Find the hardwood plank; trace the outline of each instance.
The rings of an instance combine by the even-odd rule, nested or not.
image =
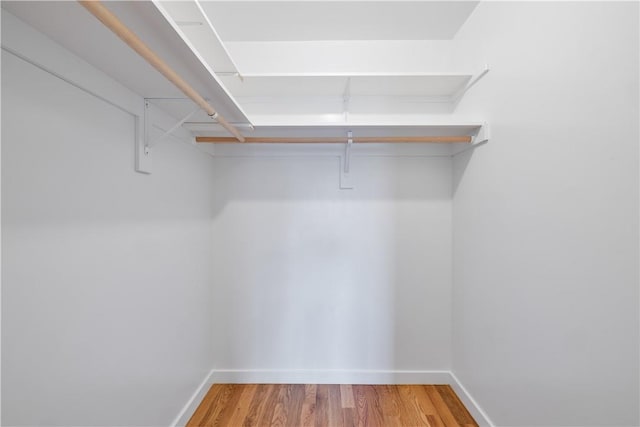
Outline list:
[[[310,427],[315,426],[316,404],[316,396],[317,386],[315,385],[308,384],[304,386],[304,399],[301,411],[301,427]]]
[[[365,387],[365,395],[368,402],[367,409],[368,426],[373,427],[385,427],[383,415],[378,392],[377,390],[377,386],[369,385]]]
[[[355,427],[356,425],[356,421],[355,408],[342,408],[342,426],[347,427]]]
[[[422,386],[415,386],[415,392],[418,396],[418,409],[421,415],[425,417],[430,427],[444,427],[445,425],[443,420],[428,394],[427,390]]]
[[[217,405],[214,403],[219,393],[222,389],[221,385],[213,384],[209,389],[207,393],[186,425],[194,426],[198,426],[203,425],[204,419],[209,417],[212,411],[214,411]]]
[[[301,424],[302,407],[304,403],[305,397],[305,386],[301,384],[292,384],[288,385],[289,403],[290,408],[289,410],[289,414],[287,418],[287,426],[294,427],[299,427]]]
[[[328,385],[328,426],[343,426],[343,417],[341,401],[340,385]]]
[[[316,397],[316,406],[315,427],[323,427],[328,426],[328,404],[329,406],[328,398],[328,394],[329,390],[328,385],[321,384],[317,386]]]
[[[276,384],[271,387],[270,392],[267,397],[267,400],[265,404],[264,410],[262,413],[262,417],[258,419],[258,426],[270,426],[273,418],[277,403],[278,397],[279,392],[282,386],[281,384]]]
[[[428,416],[427,414],[427,418],[430,426],[439,425],[443,425],[443,423],[441,419],[438,415],[433,415],[429,414]]]
[[[352,385],[340,385],[340,392],[341,404],[342,408],[355,408],[355,404],[353,394]]]
[[[458,423],[462,426],[477,424],[469,412],[463,404],[457,395],[449,385],[444,385],[435,387]]]
[[[427,385],[423,387],[427,390],[428,395],[445,425],[445,427],[461,427],[458,423],[455,418],[438,392],[437,386],[431,385]]]
[[[249,384],[240,388],[241,393],[232,416],[226,424],[236,426],[242,426],[249,410],[254,397],[255,393],[257,389],[257,385],[253,384]]]
[[[216,421],[231,402],[231,398],[236,390],[236,385],[230,384],[219,384],[214,386],[209,390],[216,394],[211,404],[208,408],[205,408],[205,413],[195,419],[192,425],[191,421],[188,425],[202,427],[209,426],[213,426]]]
[[[365,392],[364,386],[360,385],[353,385],[352,388],[354,397],[355,407],[355,422],[356,426],[361,427],[368,425],[368,419],[367,398]]]
[[[431,425],[421,404],[422,397],[417,393],[421,387],[413,385],[399,385],[394,387],[401,399],[403,405],[402,418],[403,425],[436,427]]]
[[[230,391],[228,399],[226,403],[216,418],[212,418],[205,423],[205,426],[218,426],[231,425],[230,422],[232,417],[236,410],[239,401],[243,391],[246,387],[242,385],[228,385],[231,391]]]
[[[288,413],[290,408],[289,403],[290,398],[288,385],[281,385],[278,390],[276,402],[273,415],[271,421],[270,425],[273,427],[284,427],[287,425]]]
[[[401,427],[411,424],[403,423],[402,414],[404,410],[404,406],[397,392],[397,387],[392,385],[379,386],[381,397],[381,401],[383,417],[385,426],[394,427]]]
[[[262,420],[268,398],[270,395],[274,385],[258,384],[249,408],[242,426],[245,427],[261,427],[260,421]]]

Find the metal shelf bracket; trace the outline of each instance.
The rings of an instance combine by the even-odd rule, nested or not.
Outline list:
[[[451,101],[454,106],[457,106],[465,94],[477,83],[490,71],[489,65],[485,63],[485,67],[477,74],[461,89],[451,97]]]
[[[150,142],[150,137],[148,127],[149,120],[145,116],[145,155],[148,155],[153,147],[158,145],[161,142],[168,136],[171,135],[194,115],[202,109],[198,107],[192,111],[180,120],[173,126],[168,130],[164,132],[161,136]],[[145,115],[148,116],[149,104],[148,100],[145,100]]]
[[[151,102],[152,98],[145,98],[143,111],[138,115],[136,115],[136,156],[135,170],[140,173],[149,174],[152,172],[152,149],[158,145],[169,137],[195,144],[192,132],[182,129],[182,125],[194,115],[202,109],[199,107],[170,127],[164,124],[171,123],[176,119],[156,107]],[[158,137],[158,132],[162,132]]]
[[[344,154],[341,158],[340,173],[340,189],[354,189],[353,185],[351,181],[350,166],[351,155],[351,151],[353,144],[353,135],[352,131],[348,131],[347,136],[347,141],[345,145],[345,149]]]
[[[452,154],[452,158],[459,154],[472,150],[489,142],[490,138],[490,129],[489,125],[485,121],[478,131],[473,137],[471,144],[464,148]]]

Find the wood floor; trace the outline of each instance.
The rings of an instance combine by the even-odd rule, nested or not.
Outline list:
[[[259,427],[274,426],[296,426],[340,427],[357,426],[386,427],[402,426],[407,427],[427,426],[432,427],[477,427],[476,423],[449,385],[311,385],[297,384],[293,385],[279,384],[214,384],[190,420],[186,427],[207,426],[255,426]]]

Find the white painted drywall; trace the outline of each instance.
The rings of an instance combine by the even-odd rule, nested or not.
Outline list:
[[[364,6],[355,2],[203,2],[202,6],[224,42],[235,40],[264,41],[349,40],[402,40],[451,39],[477,5],[478,1],[427,1],[418,3],[386,1],[384,2],[371,2]]]
[[[215,299],[212,309],[214,323],[215,369],[300,371],[345,370],[339,380],[349,382],[358,370],[445,370],[450,368],[451,182],[451,157],[353,157],[351,167],[355,190],[339,190],[339,158],[299,154],[287,157],[229,157],[216,159],[214,235]],[[318,375],[296,374],[297,381],[318,380]],[[243,380],[242,372],[234,378]]]
[[[2,383],[2,425],[169,425],[210,369],[211,357],[210,301],[211,297],[211,158],[189,145],[166,142],[154,149],[154,174],[145,176],[134,172],[134,118],[130,115],[3,51],[2,56]]]
[[[459,112],[483,111],[491,125],[491,142],[467,156],[457,156],[454,167],[454,228],[453,367],[456,375],[498,426],[638,426],[639,309],[638,304],[638,119],[639,40],[637,2],[482,2],[458,35],[483,41],[491,71],[464,99]]]
[[[321,40],[311,41],[264,41],[224,42],[231,55],[244,75],[273,75],[306,74],[315,75],[385,73],[389,74],[434,73],[432,74],[479,72],[484,65],[479,44],[473,40]]]

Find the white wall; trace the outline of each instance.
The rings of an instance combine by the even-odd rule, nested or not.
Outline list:
[[[365,73],[407,73],[405,74],[431,72],[435,74],[448,72],[455,73],[479,72],[484,65],[479,43],[473,40],[308,40],[303,41],[226,41],[225,45],[239,68],[246,74],[328,73]]]
[[[339,190],[339,158],[299,154],[292,157],[220,157],[215,161],[216,190],[214,233],[215,300],[212,308],[216,347],[214,368],[224,370],[282,370],[282,375],[269,375],[270,379],[308,381],[351,381],[361,370],[437,370],[450,368],[451,182],[451,159],[447,157],[352,157],[355,190]],[[232,377],[238,380],[267,378],[259,373],[253,377],[241,372]],[[337,376],[315,375],[318,370],[346,370]]]
[[[211,284],[211,158],[190,145],[165,142],[154,150],[154,173],[148,176],[134,173],[134,118],[130,115],[3,51],[2,56],[2,383],[2,425],[169,425],[210,369],[212,344],[210,316]]]
[[[466,96],[459,112],[483,111],[493,130],[490,143],[467,156],[458,156],[454,168],[454,284],[453,371],[494,421],[500,426],[638,425],[639,399],[638,197],[639,85],[638,3],[582,2],[482,2],[459,34],[460,38],[482,38],[492,72]]]

